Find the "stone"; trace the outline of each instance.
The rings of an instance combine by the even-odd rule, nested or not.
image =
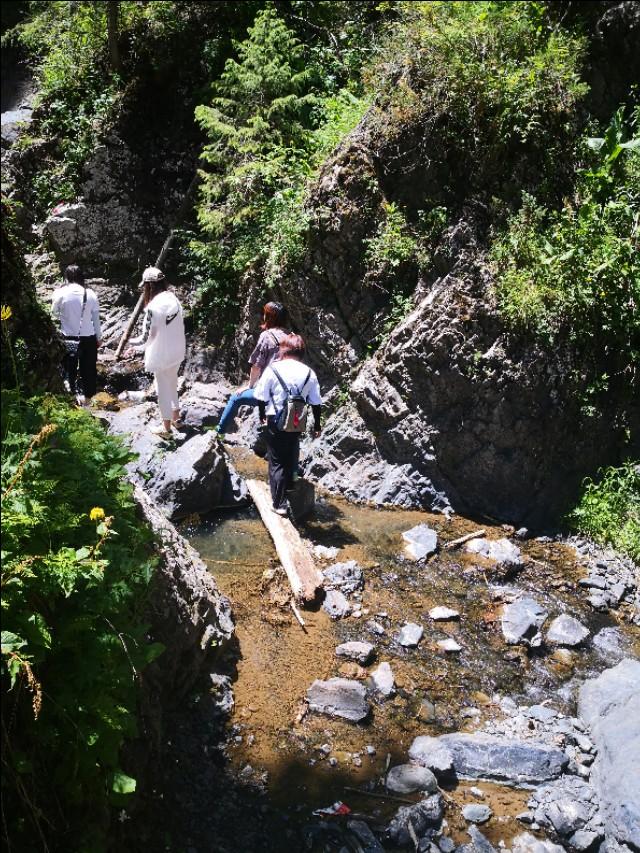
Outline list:
[[[439,848],[442,853],[453,853],[456,847],[455,842],[448,836],[442,836],[437,843]]]
[[[370,632],[378,636],[383,636],[386,632],[385,628],[377,622],[373,620],[369,620],[366,625]]]
[[[410,759],[420,765],[429,769],[440,779],[445,779],[453,774],[453,755],[450,749],[438,738],[427,736],[418,736],[414,740],[409,750]]]
[[[532,647],[539,647],[543,641],[539,630],[547,617],[547,613],[539,603],[530,598],[522,598],[504,606],[501,621],[502,633],[507,643],[514,644],[524,643]]]
[[[564,848],[547,840],[538,839],[530,833],[522,833],[514,838],[511,845],[512,853],[565,853]]]
[[[425,698],[421,701],[417,716],[422,722],[431,723],[436,721],[436,711],[435,704],[430,700]]]
[[[461,845],[458,849],[458,853],[495,853],[495,849],[486,837],[478,830],[476,826],[472,824],[467,831],[472,840],[471,844]]]
[[[402,627],[398,636],[398,643],[405,647],[416,647],[423,635],[423,627],[415,623],[408,623]]]
[[[438,606],[433,608],[429,612],[429,617],[435,621],[450,621],[459,619],[459,611],[443,606]]]
[[[612,663],[619,663],[625,656],[625,638],[619,628],[613,627],[605,627],[595,634],[592,641],[594,647],[602,657]]]
[[[366,691],[363,685],[358,682],[341,678],[331,678],[326,681],[316,680],[307,691],[307,700],[309,704],[309,710],[333,717],[339,717],[354,722],[360,722],[368,716],[370,707],[366,697]]]
[[[640,847],[640,724],[640,661],[627,658],[614,667],[606,670],[595,679],[587,680],[580,689],[578,707],[579,715],[591,728],[590,735],[598,753],[592,766],[591,781],[597,793],[608,837],[623,845]]]
[[[583,804],[574,800],[568,799],[556,799],[548,807],[546,811],[546,817],[560,837],[567,837],[571,835],[586,824],[589,818],[589,813]],[[540,821],[536,813],[536,818]]]
[[[557,717],[557,712],[553,709],[543,705],[534,705],[525,710],[525,715],[540,722],[545,723],[549,722]]]
[[[413,560],[418,561],[423,559],[436,551],[438,538],[436,532],[426,524],[420,524],[403,533],[402,536],[406,543],[405,548],[406,554]]]
[[[349,820],[347,823],[347,829],[357,837],[362,853],[384,853],[384,848],[376,838],[372,831],[364,821],[356,820]]]
[[[339,548],[332,546],[326,546],[318,544],[314,546],[313,551],[315,556],[321,559],[335,559],[339,552]]]
[[[485,779],[506,781],[516,785],[535,784],[558,777],[568,764],[568,758],[560,749],[533,741],[523,741],[479,733],[458,733],[440,736],[439,741],[447,747],[452,756],[455,773],[461,777],[473,779]]]
[[[553,645],[574,647],[579,645],[584,642],[589,635],[589,630],[576,619],[568,614],[562,614],[554,619],[550,625],[546,637],[547,642]]]
[[[316,502],[314,485],[304,478],[299,478],[295,483],[292,489],[287,492],[287,497],[290,515],[294,522],[298,522],[303,520],[311,515],[315,509]]]
[[[350,660],[356,661],[360,664],[365,665],[371,661],[375,653],[375,648],[371,643],[356,641],[351,641],[342,644],[336,647],[335,652],[338,657],[344,657]]]
[[[483,538],[475,538],[466,543],[466,551],[470,553],[474,553],[479,555],[494,562],[499,566],[520,567],[522,564],[521,550],[507,539],[491,540]]]
[[[371,672],[371,677],[374,688],[385,697],[389,697],[395,693],[395,680],[390,666],[388,662],[381,662],[376,669]]]
[[[351,613],[351,605],[341,591],[333,589],[328,589],[322,607],[328,614],[334,620],[346,617]]]
[[[325,589],[339,589],[345,594],[351,594],[363,588],[364,584],[364,578],[362,570],[355,560],[351,560],[341,563],[336,563],[323,570],[323,575],[325,579]]]
[[[431,795],[414,805],[401,807],[387,828],[387,834],[391,842],[400,847],[413,845],[413,840],[411,832],[408,827],[410,823],[414,834],[419,839],[432,835],[441,823],[444,811],[442,798],[439,792]]]
[[[494,812],[485,804],[467,804],[462,809],[462,814],[465,820],[475,823],[483,823],[489,820]]]
[[[395,766],[388,771],[385,782],[386,788],[390,791],[400,794],[409,793],[413,793],[417,791],[424,791],[430,793],[435,793],[439,787],[435,775],[427,768],[422,766],[409,764],[404,764]]]
[[[571,847],[579,851],[585,851],[594,846],[596,842],[602,838],[602,832],[598,832],[594,830],[587,830],[581,829],[574,833],[569,839],[569,843]]]
[[[436,645],[442,650],[448,653],[457,653],[462,650],[462,646],[455,641],[451,637],[443,640],[437,641]]]

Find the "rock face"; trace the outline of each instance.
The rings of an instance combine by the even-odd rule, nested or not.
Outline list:
[[[523,598],[505,606],[501,618],[502,633],[507,643],[514,644],[524,643],[532,647],[539,647],[543,641],[539,630],[547,617],[547,613],[538,602],[529,598]]]
[[[549,627],[546,637],[547,642],[553,645],[566,646],[574,647],[581,644],[589,635],[589,630],[573,617],[567,614],[563,614],[553,620]]]
[[[640,662],[627,658],[616,666],[603,672],[600,676],[584,683],[579,693],[579,715],[591,726],[591,736],[598,749],[598,754],[593,766],[591,780],[598,794],[607,836],[619,843],[637,849],[640,844],[640,735]]]
[[[442,736],[438,739],[451,752],[455,773],[462,777],[474,779],[491,779],[508,781],[514,784],[535,784],[556,778],[568,764],[568,758],[561,750],[537,742],[515,740],[477,733],[471,734],[457,733]]]
[[[366,692],[364,686],[358,682],[342,678],[332,678],[326,681],[316,680],[307,691],[307,699],[310,710],[334,717],[339,717],[354,722],[359,722],[365,719],[369,712],[369,705],[366,699]]]

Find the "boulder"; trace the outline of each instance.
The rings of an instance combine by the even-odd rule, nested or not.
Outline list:
[[[366,698],[366,691],[363,685],[356,681],[342,678],[331,678],[326,681],[317,680],[307,689],[307,700],[309,704],[309,710],[333,717],[339,717],[354,722],[360,722],[368,716],[370,708]]]
[[[438,738],[427,736],[418,736],[414,740],[409,750],[409,758],[418,764],[431,770],[439,779],[445,779],[453,774],[453,755],[450,749]]]
[[[390,666],[388,662],[381,662],[376,669],[371,672],[371,677],[374,688],[385,697],[389,697],[395,693],[395,680]]]
[[[568,614],[562,614],[554,619],[550,625],[546,637],[547,642],[553,645],[571,647],[580,645],[589,635],[589,630],[576,619]]]
[[[438,792],[429,796],[417,804],[400,808],[388,826],[387,833],[389,840],[394,844],[400,847],[413,844],[412,832],[409,828],[410,823],[414,834],[419,840],[428,837],[432,837],[441,823],[444,811],[442,797]]]
[[[536,784],[558,777],[568,764],[569,759],[562,750],[542,743],[503,738],[482,733],[457,733],[441,736],[438,740],[447,747],[452,756],[455,773],[461,777],[473,779],[484,779],[504,781],[516,785]]]
[[[399,644],[405,647],[414,647],[418,645],[423,635],[423,627],[414,623],[407,623],[400,631],[397,639]]]
[[[436,793],[438,786],[435,775],[427,768],[422,766],[409,764],[395,766],[388,771],[385,782],[386,788],[390,791],[400,794],[407,793],[413,793],[417,791],[424,791],[430,793]]]
[[[369,642],[351,641],[342,644],[336,647],[335,652],[337,656],[346,658],[355,661],[364,666],[370,662],[374,656],[375,652],[375,647]]]
[[[507,643],[514,644],[524,643],[532,647],[539,647],[543,641],[539,630],[547,617],[547,613],[539,603],[530,598],[522,598],[504,606],[501,619],[502,633]]]
[[[412,559],[418,561],[423,559],[436,551],[438,538],[436,532],[426,524],[420,524],[403,533],[402,536],[406,543],[405,550],[406,554]]]

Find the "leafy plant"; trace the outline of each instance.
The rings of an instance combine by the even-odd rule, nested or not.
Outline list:
[[[588,478],[584,483],[584,493],[578,505],[567,518],[573,529],[591,537],[600,544],[610,544],[636,561],[640,563],[640,466],[636,463],[628,462],[619,467],[611,467],[600,471],[597,481]]]
[[[377,233],[366,241],[365,261],[374,274],[379,274],[385,271],[393,270],[414,257],[416,250],[416,241],[409,229],[405,218],[402,212],[394,202],[383,204],[385,215],[378,228]]]

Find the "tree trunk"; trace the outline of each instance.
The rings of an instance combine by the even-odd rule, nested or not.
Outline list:
[[[119,32],[118,22],[119,4],[116,0],[107,0],[106,4],[107,8],[107,29],[109,53],[112,69],[115,73],[120,71],[120,58],[118,42]]]

